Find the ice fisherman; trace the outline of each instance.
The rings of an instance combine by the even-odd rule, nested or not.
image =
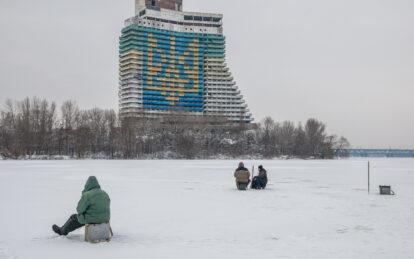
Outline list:
[[[239,165],[234,174],[234,176],[236,179],[236,185],[239,191],[240,190],[246,190],[248,185],[250,182],[250,173],[248,169],[244,167],[244,163],[240,161]]]
[[[254,189],[265,189],[268,181],[267,172],[263,167],[261,164],[258,168],[259,170],[259,175],[254,177],[252,181],[252,185],[251,188]]]
[[[90,176],[88,179],[82,192],[82,196],[77,206],[77,214],[73,214],[62,227],[55,225],[51,226],[54,232],[60,235],[67,235],[71,232],[87,224],[93,224],[108,223],[110,220],[110,199],[107,193],[101,189],[97,179],[95,176]]]

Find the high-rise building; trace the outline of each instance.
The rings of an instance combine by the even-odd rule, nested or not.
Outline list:
[[[222,15],[182,11],[182,0],[136,0],[136,16],[126,20],[120,39],[120,74],[119,101],[120,115],[126,117],[160,117],[167,116],[175,110],[185,114],[212,117],[224,117],[233,122],[252,122],[252,116],[225,62],[225,39],[223,32]]]

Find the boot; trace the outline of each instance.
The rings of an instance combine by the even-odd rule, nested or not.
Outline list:
[[[59,235],[62,235],[61,230],[61,228],[56,225],[53,225],[52,228],[55,233]]]
[[[77,229],[83,227],[81,226],[85,226],[84,225],[78,222],[77,215],[75,214],[74,213],[60,229],[61,235],[67,235],[71,232]]]

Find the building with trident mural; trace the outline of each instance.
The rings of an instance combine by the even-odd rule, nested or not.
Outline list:
[[[237,85],[226,63],[225,40],[223,33],[222,15],[182,11],[182,0],[136,0],[135,16],[126,20],[120,39],[119,55],[120,63],[119,107],[121,116],[128,117],[138,117],[142,116],[152,118],[167,116],[175,111],[189,115],[211,117],[223,117],[232,122],[243,122],[250,123],[253,119]]]

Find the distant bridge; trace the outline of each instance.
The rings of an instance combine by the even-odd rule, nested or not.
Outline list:
[[[393,149],[349,149],[347,150],[348,152],[350,157],[383,157],[410,158],[410,157],[414,158],[414,150]]]

